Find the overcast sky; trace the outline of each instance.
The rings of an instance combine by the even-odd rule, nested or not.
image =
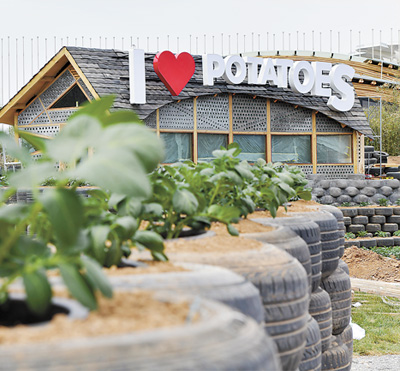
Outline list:
[[[168,34],[175,38],[179,36],[183,38],[189,35],[251,34],[275,33],[281,37],[282,31],[293,34],[297,31],[304,32],[327,32],[331,30],[348,35],[350,28],[356,33],[361,31],[370,37],[372,27],[376,30],[376,41],[379,40],[379,30],[383,31],[384,39],[388,42],[390,38],[390,28],[393,28],[394,42],[398,43],[400,1],[385,2],[374,0],[338,0],[334,1],[316,0],[252,0],[200,0],[196,1],[172,0],[149,0],[145,1],[129,0],[67,0],[63,1],[51,0],[24,0],[12,1],[2,1],[2,17],[0,28],[2,37],[39,37],[65,36],[85,38],[136,36],[144,38],[157,36],[164,37]]]

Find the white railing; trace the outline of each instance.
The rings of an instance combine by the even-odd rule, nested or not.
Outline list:
[[[368,33],[353,30],[321,32],[317,31],[305,32],[300,31],[292,32],[273,32],[242,34],[192,35],[180,36],[168,35],[158,36],[133,36],[107,37],[103,36],[91,37],[83,36],[75,37],[26,37],[16,38],[6,37],[0,38],[0,106],[6,104],[31,78],[63,46],[78,46],[108,49],[128,50],[132,44],[149,52],[156,52],[160,50],[170,50],[174,52],[188,51],[193,54],[214,53],[225,55],[258,51],[274,51],[307,50],[334,53],[359,55],[371,58],[400,63],[400,30],[389,29],[384,31],[372,30]]]

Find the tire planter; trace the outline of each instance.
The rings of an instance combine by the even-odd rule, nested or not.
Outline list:
[[[261,249],[247,250],[239,250],[208,253],[185,252],[179,253],[168,253],[170,260],[190,262],[223,266],[245,277],[259,289],[264,307],[264,326],[266,331],[272,338],[277,346],[283,370],[296,370],[301,360],[306,342],[309,299],[309,287],[308,280],[305,270],[297,260],[281,249],[271,244],[263,244]]]
[[[54,341],[40,344],[0,346],[0,354],[3,369],[53,370],[62,366],[69,369],[123,370],[129,369],[142,370],[152,370],[165,369],[172,370],[195,369],[248,370],[281,370],[276,353],[275,345],[266,335],[255,321],[219,303],[202,299],[196,303],[199,321],[173,327],[114,335],[77,339],[73,341]],[[160,291],[158,298],[162,301],[173,301],[183,296]],[[193,303],[196,299],[192,297],[183,297]]]
[[[342,269],[343,271],[347,273],[347,275],[350,275],[349,268],[346,262],[344,262],[341,258],[339,261],[338,267]]]
[[[339,258],[343,257],[344,252],[345,238],[346,228],[344,224],[344,217],[342,212],[339,208],[329,205],[322,205],[320,210],[324,210],[330,212],[336,219],[338,224],[339,238],[340,242],[339,249]]]
[[[320,288],[312,293],[310,302],[309,311],[310,315],[316,320],[318,324],[320,329],[321,341],[321,346],[322,352],[326,351],[329,347],[331,343],[332,337],[332,314],[331,301],[328,293]]]
[[[340,339],[347,348],[349,353],[350,361],[351,362],[352,362],[353,348],[353,331],[351,325],[348,325],[342,333],[338,335],[335,336],[339,339]]]
[[[307,334],[306,341],[306,345],[302,360],[299,366],[299,371],[314,371],[321,370],[321,359],[322,355],[321,348],[321,338],[319,326],[315,319],[310,316],[308,322]]]
[[[311,294],[311,278],[312,270],[310,254],[308,247],[305,241],[289,228],[278,225],[276,230],[263,233],[249,233],[241,234],[242,237],[257,240],[261,242],[272,244],[282,249],[298,260],[305,270],[307,275],[310,292]]]
[[[172,290],[176,292],[187,293],[200,296],[221,302],[242,313],[251,317],[259,323],[263,323],[264,319],[264,310],[258,289],[252,284],[241,276],[225,268],[189,263],[174,264],[183,267],[186,271],[144,274],[138,274],[111,276],[109,278],[112,285],[115,289],[128,289],[137,288],[149,290]]]
[[[327,371],[347,371],[351,369],[351,361],[349,353],[347,348],[339,338],[333,336],[333,340],[329,349],[322,353],[322,370]]]
[[[291,216],[293,217],[281,217],[273,219],[271,218],[256,218],[251,220],[264,225],[278,225],[288,227],[306,242],[309,250],[311,263],[311,291],[313,292],[319,288],[321,277],[321,269],[322,265],[321,258],[321,244],[319,227],[316,223],[304,218]]]
[[[330,295],[332,310],[332,334],[336,335],[342,333],[347,326],[349,325],[351,316],[351,284],[349,275],[342,269],[338,267],[332,275],[322,280],[321,287]]]
[[[315,222],[320,227],[321,241],[321,255],[322,265],[321,272],[322,278],[327,277],[334,272],[338,265],[340,250],[340,243],[341,243],[337,220],[330,212],[324,211],[295,213],[288,213],[297,216],[302,216]]]

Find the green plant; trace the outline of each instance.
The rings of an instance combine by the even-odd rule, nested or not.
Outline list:
[[[395,203],[396,205],[400,206],[400,199],[397,199]]]
[[[19,132],[20,136],[42,152],[42,158],[35,163],[25,147],[19,147],[7,135],[0,133],[0,138],[7,143],[7,150],[25,165],[19,172],[9,175],[9,189],[3,191],[3,203],[0,208],[0,304],[7,300],[9,286],[18,278],[22,278],[27,297],[27,303],[31,310],[38,313],[46,311],[52,295],[51,288],[45,272],[49,270],[58,269],[66,286],[74,297],[90,309],[97,308],[96,290],[108,297],[112,295],[111,287],[101,269],[101,265],[117,264],[124,253],[133,245],[150,248],[155,257],[164,258],[162,238],[154,233],[138,231],[137,220],[131,216],[110,211],[110,204],[128,197],[140,203],[151,195],[153,189],[146,174],[155,168],[163,155],[162,146],[157,137],[143,126],[132,112],[119,112],[109,113],[113,100],[112,96],[92,103],[81,109],[70,118],[68,125],[52,140],[47,141],[25,132]],[[33,190],[33,203],[5,205],[5,201],[20,188]],[[76,192],[78,182],[89,182],[98,188],[89,192],[90,197],[84,200]],[[40,194],[38,188],[48,178],[54,179],[54,187]],[[65,171],[57,171],[53,165],[58,162],[64,165]],[[66,187],[70,179],[78,180],[70,187]]]
[[[368,233],[367,231],[360,231],[358,232],[357,233],[357,237],[365,237],[369,234]]]
[[[344,202],[340,205],[343,207],[347,207],[351,206],[350,202]]]
[[[345,239],[355,239],[356,237],[356,235],[354,233],[350,232],[346,232],[345,235]]]
[[[394,156],[400,155],[400,143],[398,139],[400,136],[400,127],[398,124],[400,120],[400,113],[399,109],[400,103],[400,91],[392,86],[383,88],[383,93],[391,97],[391,101],[382,100],[382,132],[386,134],[382,138],[382,150],[389,153],[389,155]],[[371,106],[369,114],[369,121],[371,128],[376,135],[379,135],[380,129],[380,121],[379,106]],[[378,144],[375,148],[379,148],[379,142]]]
[[[394,237],[395,236],[400,236],[400,230],[398,230],[392,233]]]
[[[376,231],[374,235],[378,237],[388,237],[388,232],[380,231]]]
[[[368,206],[372,203],[369,202],[361,202],[360,201],[359,206],[363,207]]]
[[[388,247],[377,247],[365,248],[366,250],[370,250],[381,255],[387,257],[391,257],[400,260],[400,246],[392,246]]]
[[[381,206],[387,206],[389,202],[389,200],[385,198],[381,198],[378,200],[378,204]]]

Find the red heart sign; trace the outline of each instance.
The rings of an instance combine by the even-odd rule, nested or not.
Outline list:
[[[169,51],[164,51],[157,54],[153,61],[153,66],[156,73],[173,96],[178,96],[195,72],[195,63],[193,58],[189,53],[185,52],[175,55]]]

